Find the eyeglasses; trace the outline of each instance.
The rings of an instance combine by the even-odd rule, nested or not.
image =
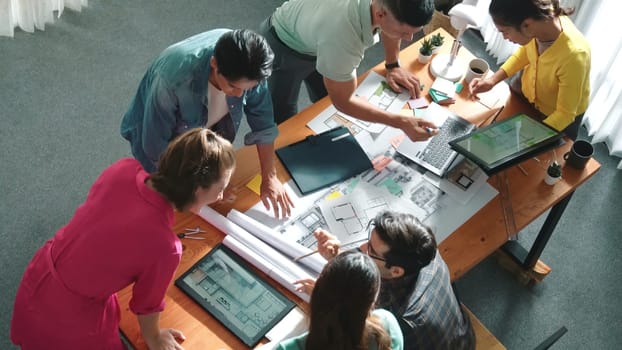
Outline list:
[[[370,229],[368,235],[368,239],[365,253],[370,257],[377,260],[386,262],[386,259],[377,255],[376,254],[375,249],[372,247],[371,242],[371,234],[373,230],[374,229]]]

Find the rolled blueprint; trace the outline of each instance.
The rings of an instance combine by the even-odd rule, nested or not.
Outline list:
[[[296,291],[294,283],[296,279],[292,279],[292,276],[281,270],[276,266],[236,239],[233,236],[227,235],[223,241],[223,243],[241,257],[276,281],[284,287],[300,297],[302,299],[309,302],[310,296],[302,292]]]
[[[256,220],[234,209],[232,209],[227,216],[227,218],[261,240],[267,243],[284,254],[289,256],[295,258],[311,253],[312,250],[296,242],[285,239],[282,235],[277,233],[272,229]],[[321,272],[326,262],[324,258],[318,254],[314,254],[299,260],[300,263],[304,264],[318,274]]]
[[[206,206],[200,210],[199,215],[224,233],[233,237],[248,248],[252,250],[261,257],[277,267],[284,273],[291,277],[289,281],[308,278],[314,278],[317,276],[312,276],[295,263],[278,251],[262,241],[211,208]]]

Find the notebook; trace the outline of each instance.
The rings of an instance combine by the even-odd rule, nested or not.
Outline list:
[[[372,163],[355,138],[346,127],[341,126],[316,135],[311,135],[303,140],[276,150],[277,155],[303,195],[316,191],[354,176],[372,167]]]
[[[518,114],[511,117],[477,130],[470,134],[458,138],[450,142],[451,147],[480,166],[484,172],[490,175],[509,167],[517,164],[538,154],[563,144],[563,134],[536,120],[524,114]]]
[[[439,133],[426,141],[420,141],[414,142],[407,138],[405,138],[396,151],[432,173],[443,178],[458,155],[458,153],[450,147],[449,141],[469,133],[475,129],[475,125],[467,121],[445,108],[435,103],[431,103],[425,112],[424,119],[431,121],[439,127]]]

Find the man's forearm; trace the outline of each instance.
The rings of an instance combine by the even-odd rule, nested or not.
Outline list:
[[[267,144],[256,144],[260,166],[262,178],[267,178],[272,176],[276,176],[276,171],[274,157],[274,143]]]
[[[362,98],[357,96],[352,96],[347,103],[344,103],[339,106],[335,105],[337,109],[346,114],[368,122],[379,123],[398,128],[400,128],[401,122],[401,116],[399,115],[393,114],[381,109]]]
[[[392,114],[373,105],[363,98],[356,96],[354,92],[356,88],[357,81],[353,79],[352,81],[339,82],[325,78],[324,80],[326,88],[334,106],[340,111],[346,114],[357,118],[363,120],[376,123],[380,123],[398,128],[403,124],[401,120],[403,117],[397,114]]]
[[[396,39],[390,38],[382,33],[381,35],[384,49],[385,57],[385,63],[393,63],[398,61],[399,57],[401,41],[400,39]]]

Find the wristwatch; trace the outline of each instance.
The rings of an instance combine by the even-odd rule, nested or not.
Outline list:
[[[385,67],[388,71],[389,70],[400,67],[400,63],[398,59],[396,62],[390,63],[385,63]]]

